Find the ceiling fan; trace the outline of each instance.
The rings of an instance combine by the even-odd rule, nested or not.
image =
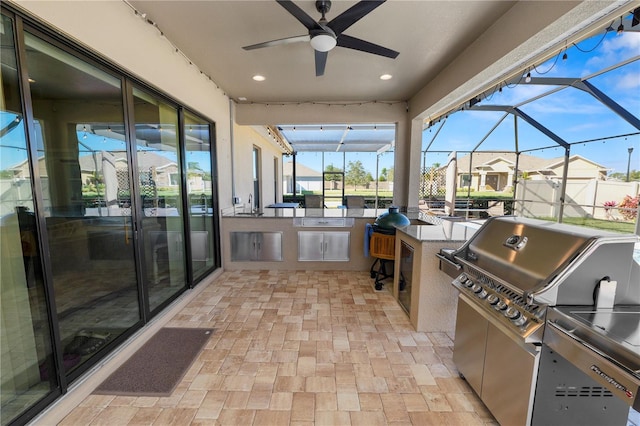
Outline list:
[[[387,0],[361,1],[330,21],[326,20],[325,15],[331,8],[331,0],[319,0],[315,2],[316,10],[323,15],[317,22],[299,7],[290,0],[275,0],[308,29],[308,34],[269,41],[243,47],[246,50],[250,50],[279,45],[300,42],[310,42],[315,52],[315,60],[316,76],[323,76],[329,51],[337,46],[348,48],[391,58],[397,58],[399,52],[344,34],[343,32],[366,15],[382,4]]]

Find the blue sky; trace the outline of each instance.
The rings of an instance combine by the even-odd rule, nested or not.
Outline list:
[[[569,143],[576,143],[571,146],[571,155],[578,154],[597,162],[614,172],[626,172],[629,146],[634,148],[631,158],[631,169],[640,169],[640,136],[636,135],[605,139],[615,136],[632,134],[640,132],[589,94],[578,89],[568,88],[521,106],[523,111]],[[619,35],[612,30],[603,37],[603,31],[594,36],[568,48],[566,61],[562,59],[563,51],[531,71],[531,77],[577,78],[590,76],[621,62],[636,57],[635,61],[587,80],[636,117],[640,117],[640,62],[637,57],[640,53],[640,32],[625,32]],[[430,130],[425,131],[423,139],[423,149],[431,142],[438,128],[443,127],[431,145],[430,151],[448,150],[468,151],[480,144],[478,149],[482,151],[501,150],[514,151],[514,120],[512,116],[507,117],[493,132],[488,134],[502,116],[503,112],[485,112],[463,111],[451,115],[443,122],[436,123]],[[502,91],[487,92],[478,105],[516,105],[550,90],[551,86],[528,85],[522,80],[520,84],[504,87]],[[556,143],[523,121],[518,119],[518,141],[520,150],[537,149],[526,153],[545,158],[564,156],[564,148],[535,149],[556,146]],[[427,165],[446,162],[446,154],[427,153]],[[593,142],[575,142],[603,139]]]

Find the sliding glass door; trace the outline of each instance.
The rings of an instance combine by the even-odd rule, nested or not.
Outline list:
[[[215,243],[217,236],[215,230],[215,214],[217,207],[214,202],[212,144],[210,124],[191,113],[185,112],[183,128],[187,168],[186,172],[188,197],[190,235],[191,243],[191,265],[194,282],[201,278],[216,265],[215,248]]]
[[[42,213],[45,217],[55,305],[63,355],[63,366],[67,375],[105,349],[116,338],[141,320],[138,297],[131,210],[127,196],[132,191],[129,182],[130,166],[124,137],[115,131],[124,127],[123,91],[120,79],[30,33],[25,33],[26,57],[34,119],[33,132],[37,146],[37,164],[43,200]]]
[[[149,307],[151,312],[173,298],[186,287],[186,267],[182,187],[182,172],[179,145],[178,111],[176,107],[143,90],[136,87],[133,91],[135,133],[138,179],[139,204],[141,208],[141,229],[144,247],[144,265]]]
[[[39,25],[25,24],[26,18],[3,4],[0,26],[1,53],[0,58],[0,396],[0,425],[27,422],[55,399],[177,297],[220,265],[220,252],[213,123],[186,110],[177,103],[82,48],[75,48]]]
[[[25,117],[21,103],[12,20],[3,15],[1,25],[4,30],[0,35],[2,54],[0,105],[0,360],[0,424],[7,424],[24,410],[44,397],[59,385],[55,372],[51,335],[51,326],[47,310],[42,267],[42,254],[38,243],[39,235],[34,198],[32,190],[33,180],[29,160]]]

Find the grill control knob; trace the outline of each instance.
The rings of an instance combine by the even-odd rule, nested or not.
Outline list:
[[[508,308],[505,302],[501,300],[500,300],[496,303],[495,308],[501,311],[502,311]]]
[[[491,295],[487,296],[487,303],[488,301],[491,305],[495,305],[498,303],[499,299],[499,297],[494,294],[489,294]]]
[[[513,307],[510,307],[506,310],[505,315],[506,317],[513,321],[514,321],[521,317],[521,313],[517,309]]]
[[[486,290],[481,288],[481,290],[475,294],[479,297],[479,298],[484,299],[487,295],[488,294]]]
[[[473,286],[471,288],[472,291],[477,294],[481,292],[483,290],[481,286],[478,284],[473,284]]]
[[[458,281],[463,284],[468,280],[468,277],[464,274],[463,274],[459,276]]]
[[[517,326],[521,326],[525,324],[527,320],[525,316],[520,316],[516,319],[511,321]]]

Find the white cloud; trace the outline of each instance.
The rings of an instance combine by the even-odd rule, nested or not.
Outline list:
[[[590,57],[585,63],[580,75],[584,77],[592,74],[607,67],[640,54],[640,33],[634,32],[626,32],[619,35],[614,35],[610,32],[607,37],[597,49],[593,52],[589,53]],[[586,42],[578,43],[582,50],[589,50],[593,47]]]
[[[635,89],[640,88],[640,74],[633,72],[627,72],[617,79],[615,83],[616,89],[621,90]]]

